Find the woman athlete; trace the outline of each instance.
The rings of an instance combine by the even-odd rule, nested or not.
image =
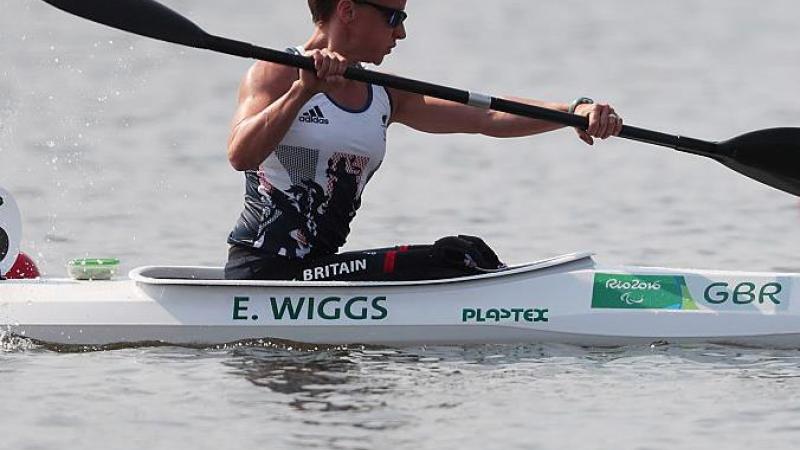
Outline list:
[[[242,80],[227,153],[232,166],[246,175],[245,207],[227,242],[231,245],[225,276],[230,279],[295,280],[405,280],[447,278],[494,270],[503,267],[493,252],[478,238],[463,236],[444,237],[432,245],[407,246],[343,253],[337,253],[347,238],[365,186],[381,164],[386,150],[386,128],[396,122],[427,133],[478,133],[495,137],[522,137],[560,129],[562,125],[472,107],[430,97],[345,79],[343,74],[349,65],[365,63],[380,64],[400,40],[405,39],[406,0],[308,0],[315,28],[305,45],[286,50],[314,58],[316,73],[266,62],[255,62]],[[580,138],[591,146],[594,138],[605,139],[621,132],[622,121],[611,106],[582,97],[569,104],[514,98],[520,102],[586,116],[590,122],[587,131],[577,130]]]

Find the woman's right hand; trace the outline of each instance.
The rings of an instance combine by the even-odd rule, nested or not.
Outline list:
[[[305,56],[310,57],[314,60],[316,72],[301,69],[299,81],[303,89],[307,92],[314,94],[334,90],[343,86],[346,81],[343,75],[350,63],[341,55],[327,49],[316,49],[305,52]]]

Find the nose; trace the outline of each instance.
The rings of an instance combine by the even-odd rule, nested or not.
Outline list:
[[[398,26],[394,28],[394,38],[398,40],[400,40],[405,39],[407,35],[406,33],[405,24],[403,23]]]

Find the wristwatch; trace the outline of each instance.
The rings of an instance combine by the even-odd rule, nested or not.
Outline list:
[[[584,104],[593,104],[595,103],[593,99],[586,97],[580,97],[576,99],[570,104],[568,111],[570,114],[574,114],[578,106]]]

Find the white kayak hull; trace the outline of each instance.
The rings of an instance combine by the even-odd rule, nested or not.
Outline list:
[[[42,280],[13,280],[0,282],[0,322],[6,332],[52,344],[99,346],[118,344],[163,343],[183,345],[213,345],[257,339],[276,339],[315,344],[431,345],[501,343],[562,343],[587,346],[611,346],[659,343],[716,343],[789,348],[800,348],[800,274],[755,273],[649,268],[599,269],[589,254],[574,254],[513,268],[504,272],[452,280],[402,283],[238,282],[221,280],[221,268],[153,267],[134,269],[127,280],[103,281]]]

